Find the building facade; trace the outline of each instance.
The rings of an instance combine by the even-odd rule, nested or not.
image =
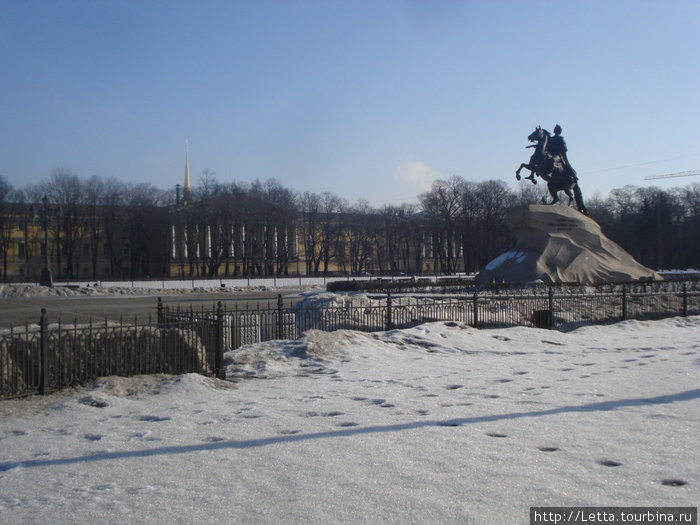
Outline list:
[[[173,206],[127,205],[28,204],[0,202],[0,280],[38,281],[47,256],[54,280],[92,280],[160,278],[190,278],[255,276],[457,273],[464,269],[464,251],[459,238],[442,231],[423,216],[406,211],[355,213],[323,210],[323,206],[297,206],[293,198],[275,198],[260,191],[258,195],[242,192],[213,194],[195,200],[190,184],[189,157],[186,149],[184,187],[176,186],[176,202]]]

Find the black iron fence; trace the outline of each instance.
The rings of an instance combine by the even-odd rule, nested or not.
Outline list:
[[[580,286],[544,285],[516,288],[474,288],[472,292],[453,295],[416,294],[404,295],[348,295],[314,296],[298,301],[294,307],[285,309],[280,299],[277,304],[251,308],[223,310],[230,348],[236,348],[245,344],[277,339],[292,339],[311,329],[326,331],[349,329],[367,332],[408,328],[430,321],[457,321],[479,328],[522,326],[564,330],[570,330],[586,324],[604,324],[629,319],[657,319],[665,317],[700,314],[700,287],[697,282],[677,283],[647,283],[588,287]]]
[[[143,374],[180,374],[193,372],[209,375],[221,375],[223,346],[217,339],[222,324],[215,319],[192,318],[188,319],[165,318],[143,322],[108,322],[77,324],[50,323],[43,309],[39,323],[11,329],[0,335],[0,399],[47,393],[65,388],[86,383],[97,378],[111,375],[128,376]]]
[[[15,328],[0,334],[0,399],[46,392],[87,382],[100,376],[115,375],[199,373],[224,377],[223,352],[248,344],[279,339],[295,339],[308,330],[332,331],[342,329],[377,331],[406,328],[433,321],[456,321],[480,328],[522,326],[566,330],[589,324],[603,324],[629,319],[653,319],[700,314],[700,285],[698,281],[596,286],[535,286],[516,288],[478,289],[459,295],[410,295],[318,294],[300,298],[292,308],[285,308],[280,295],[277,303],[255,308],[228,308],[220,302],[210,310],[169,309],[158,300],[157,319],[141,323],[109,322],[50,326],[43,310],[38,325]]]

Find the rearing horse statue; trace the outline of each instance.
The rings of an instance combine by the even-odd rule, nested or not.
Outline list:
[[[523,163],[516,171],[516,179],[521,180],[520,171],[524,168],[529,170],[532,174],[526,178],[536,184],[535,174],[547,182],[548,190],[553,199],[550,205],[559,202],[558,191],[564,191],[569,198],[568,206],[574,199],[577,210],[586,215],[589,214],[584,204],[582,195],[575,172],[571,166],[564,163],[560,155],[550,155],[547,151],[547,147],[551,134],[546,130],[538,126],[528,137],[528,141],[537,143],[527,147],[534,147],[535,149],[528,163]]]

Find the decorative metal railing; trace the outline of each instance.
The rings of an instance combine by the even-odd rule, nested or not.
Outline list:
[[[348,329],[368,332],[408,328],[431,321],[453,321],[479,328],[522,326],[566,330],[589,324],[603,324],[629,319],[653,319],[700,314],[700,282],[612,284],[593,287],[550,285],[484,289],[475,287],[471,293],[438,296],[426,294],[368,296],[356,294],[301,299],[292,308],[285,308],[280,295],[277,303],[253,308],[228,308],[220,302],[210,310],[174,309],[165,307],[159,299],[156,319],[80,324],[50,324],[43,309],[37,325],[27,325],[0,332],[0,399],[44,393],[88,382],[98,377],[116,375],[200,373],[225,378],[224,352],[248,344],[279,339],[295,339],[308,330],[330,331]]]

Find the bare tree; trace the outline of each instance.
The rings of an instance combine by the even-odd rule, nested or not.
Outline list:
[[[322,221],[323,227],[323,234],[321,239],[320,254],[320,259],[323,263],[324,268],[323,271],[324,275],[328,274],[331,261],[336,257],[342,233],[343,227],[341,214],[347,206],[347,202],[338,196],[328,192],[324,192],[321,196],[321,205],[323,217]],[[318,265],[315,269],[315,274],[318,274]]]
[[[321,199],[319,195],[308,192],[304,192],[299,198],[300,211],[302,222],[301,234],[303,246],[304,246],[306,274],[309,275],[317,273],[321,261],[320,250],[322,236],[321,223]]]
[[[10,211],[10,205],[7,198],[12,191],[12,187],[8,181],[0,174],[0,254],[2,258],[3,269],[2,274],[3,279],[7,281],[7,258],[9,254],[12,228],[12,217]]]
[[[169,223],[167,215],[162,205],[166,198],[163,192],[149,184],[144,183],[128,186],[125,207],[126,216],[124,220],[127,244],[123,246],[122,256],[130,260],[130,274],[131,278],[144,277],[149,277],[153,275],[164,275],[167,270],[168,236],[168,229]]]
[[[434,181],[430,191],[420,195],[419,199],[426,216],[426,221],[430,234],[431,251],[436,265],[433,271],[449,274],[455,273],[455,243],[457,236],[457,221],[460,211],[460,203],[459,190],[464,181],[459,176],[453,176],[448,181],[440,180]]]
[[[420,230],[416,226],[415,208],[405,204],[401,206],[386,206],[376,213],[375,229],[376,254],[379,270],[393,274],[411,272],[415,258],[419,251],[418,247]],[[417,261],[415,270],[420,271],[421,263]]]
[[[81,253],[80,249],[84,233],[82,226],[84,197],[84,185],[77,175],[64,168],[57,168],[53,170],[49,182],[43,187],[50,202],[57,206],[60,211],[58,218],[58,228],[55,233],[57,242],[56,257],[56,267],[59,273],[62,273],[61,255],[65,255],[67,277],[74,278],[78,276]]]
[[[478,265],[480,269],[499,254],[505,250],[510,238],[509,232],[505,220],[505,211],[515,203],[514,195],[510,192],[505,184],[501,181],[490,180],[482,182],[477,185],[477,200],[479,212],[479,233],[477,245],[478,255]]]
[[[346,229],[343,244],[339,246],[338,257],[343,271],[358,275],[372,270],[373,261],[374,243],[373,233],[375,229],[376,218],[368,202],[361,200],[345,214],[344,224]]]
[[[125,207],[128,190],[125,184],[113,178],[109,178],[102,181],[102,192],[100,198],[100,205],[102,213],[103,243],[103,255],[109,260],[108,275],[113,276],[125,277],[124,252],[124,247],[127,243],[126,225],[122,218]]]
[[[679,228],[679,232],[678,236],[680,245],[678,250],[681,257],[679,264],[679,268],[696,268],[700,267],[700,184],[696,183],[676,191],[677,197],[683,208],[683,217]]]
[[[268,213],[266,219],[267,230],[266,257],[269,274],[288,275],[292,243],[296,240],[289,237],[296,236],[294,225],[297,218],[297,212],[295,196],[292,191],[284,187],[275,179],[268,179],[263,186]],[[274,262],[274,266],[269,262]]]

